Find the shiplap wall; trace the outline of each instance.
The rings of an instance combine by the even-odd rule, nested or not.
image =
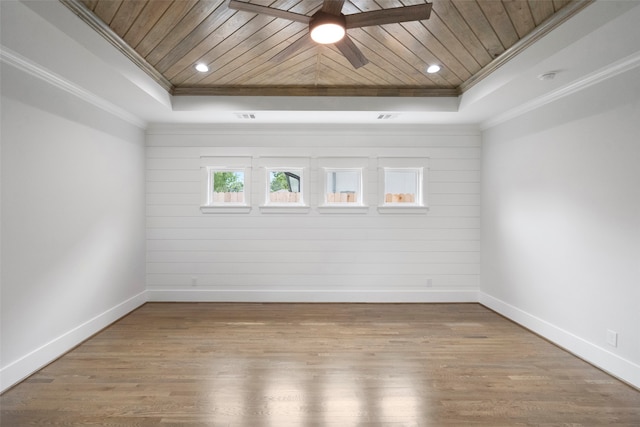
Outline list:
[[[313,130],[264,128],[256,130],[173,127],[149,129],[147,136],[147,287],[151,300],[333,301],[476,301],[479,284],[479,213],[480,133],[470,128],[370,129]],[[260,212],[262,188],[257,187],[262,171],[253,170],[252,209],[249,214],[204,214],[200,211],[201,195],[200,159],[204,156],[250,156],[254,158],[278,156],[310,157],[311,211],[305,214],[275,214]],[[377,157],[429,157],[427,204],[430,208],[427,214],[382,214],[377,211]],[[371,165],[364,178],[370,210],[365,214],[326,214],[315,209],[322,186],[315,158],[332,157],[368,157]]]

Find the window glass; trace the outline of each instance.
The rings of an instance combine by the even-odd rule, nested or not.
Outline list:
[[[420,204],[418,196],[419,192],[419,183],[420,175],[419,170],[413,169],[387,169],[385,172],[384,183],[385,187],[384,204],[393,203],[409,203]]]
[[[273,170],[269,172],[269,203],[301,203],[301,171],[279,170]]]
[[[212,197],[212,201],[214,204],[231,203],[244,203],[244,180],[245,176],[243,171],[229,171],[213,170],[211,176],[213,192]]]
[[[361,176],[361,172],[356,170],[327,170],[326,175],[326,203],[356,203],[360,201]]]

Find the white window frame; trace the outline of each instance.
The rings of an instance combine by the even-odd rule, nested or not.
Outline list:
[[[427,192],[428,182],[427,178],[428,172],[428,158],[378,158],[379,183],[378,187],[378,212],[383,213],[422,214],[428,212],[427,197]],[[386,198],[386,182],[387,172],[410,172],[416,173],[416,192],[414,195],[414,200],[410,202],[396,200],[389,202]]]
[[[287,157],[263,157],[259,159],[260,165],[263,170],[262,177],[263,198],[262,203],[259,208],[262,213],[270,213],[302,214],[310,212],[309,199],[310,190],[309,185],[309,158]],[[272,172],[289,172],[294,173],[300,177],[300,182],[299,201],[293,202],[274,202],[270,200],[270,176]]]
[[[318,210],[320,213],[353,214],[366,214],[369,210],[367,193],[369,177],[368,172],[369,158],[361,157],[326,157],[318,159],[318,178],[320,191],[318,193]],[[354,202],[329,202],[328,197],[329,189],[327,188],[328,182],[328,174],[335,172],[355,172],[359,174],[359,183],[357,193],[357,200]]]
[[[251,157],[201,157],[201,177],[202,184],[200,209],[202,213],[249,213],[251,209],[251,185],[252,181],[251,172]],[[215,172],[241,172],[244,174],[243,187],[243,202],[218,202],[214,200],[213,175]]]

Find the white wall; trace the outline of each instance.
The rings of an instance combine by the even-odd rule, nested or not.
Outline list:
[[[327,301],[476,301],[479,276],[479,197],[480,137],[478,131],[465,128],[378,129],[351,127],[329,130],[322,128],[306,129],[298,127],[228,129],[167,126],[148,130],[147,145],[147,285],[150,299],[159,300]],[[200,156],[298,156],[311,158],[312,210],[305,214],[266,214],[257,209],[259,188],[252,199],[253,208],[249,214],[201,214],[200,209]],[[367,180],[370,209],[366,214],[320,214],[315,207],[322,182],[313,166],[316,158],[324,156],[348,156],[367,157],[373,166],[377,156],[429,157],[428,188],[429,213],[420,215],[381,214],[376,210],[377,170],[371,169]],[[254,171],[252,179],[258,183],[261,171]]]
[[[2,112],[0,289],[1,311],[0,390],[8,387],[144,301],[147,293],[155,300],[344,301],[476,301],[480,301],[635,385],[640,386],[640,213],[638,71],[630,72],[485,131],[482,159],[479,132],[463,127],[384,128],[360,127],[302,129],[298,127],[229,129],[163,126],[151,130],[146,139],[129,112],[110,108],[128,123],[3,63],[2,74]],[[307,215],[262,214],[256,207],[249,214],[205,215],[200,212],[200,156],[365,156],[374,167],[376,156],[429,156],[427,215],[382,215],[375,210],[376,174],[372,169],[368,183],[371,208],[367,215],[320,214],[314,206]],[[123,77],[107,73],[112,67],[97,67],[93,49],[78,51],[77,35],[90,30],[79,22],[56,29],[41,18],[54,12],[59,23],[70,13],[61,6],[50,11],[46,3],[2,2],[2,45],[71,78],[78,85],[90,86],[102,98],[114,93],[128,102],[137,91],[110,89],[121,84]],[[483,169],[483,261],[480,265],[480,165]],[[606,330],[618,332],[617,348],[605,344]],[[111,63],[131,65],[114,50]],[[313,203],[320,184],[312,169]],[[625,54],[629,43],[607,44]],[[167,106],[167,95],[152,91]],[[144,212],[146,151],[146,220]],[[93,38],[85,46],[99,45]]]
[[[9,65],[2,64],[1,133],[2,148],[1,183],[2,210],[1,273],[1,389],[5,389],[52,360],[111,322],[144,302],[144,132],[47,83]]]
[[[589,361],[635,385],[640,385],[640,71],[636,68],[486,131],[483,136],[482,213],[482,277],[480,301],[552,340]],[[618,332],[617,348],[606,343],[607,330]]]

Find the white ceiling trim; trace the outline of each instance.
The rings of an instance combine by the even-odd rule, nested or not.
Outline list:
[[[0,61],[41,80],[74,96],[141,129],[146,129],[147,123],[138,117],[95,94],[73,83],[59,75],[24,57],[10,49],[0,44]]]
[[[602,68],[551,92],[525,103],[494,118],[481,123],[480,128],[483,131],[500,124],[547,105],[558,100],[576,93],[580,91],[614,77],[620,74],[631,70],[640,66],[640,51],[633,54],[614,63]]]
[[[285,124],[261,123],[250,126],[243,124],[200,124],[167,123],[165,124],[150,124],[146,131],[146,135],[253,135],[251,136],[281,134],[305,136],[309,135],[320,136],[387,136],[392,137],[400,135],[405,136],[446,136],[455,135],[480,136],[480,130],[476,125],[470,124],[373,124],[334,124],[330,125],[315,123],[310,124],[292,123]]]

